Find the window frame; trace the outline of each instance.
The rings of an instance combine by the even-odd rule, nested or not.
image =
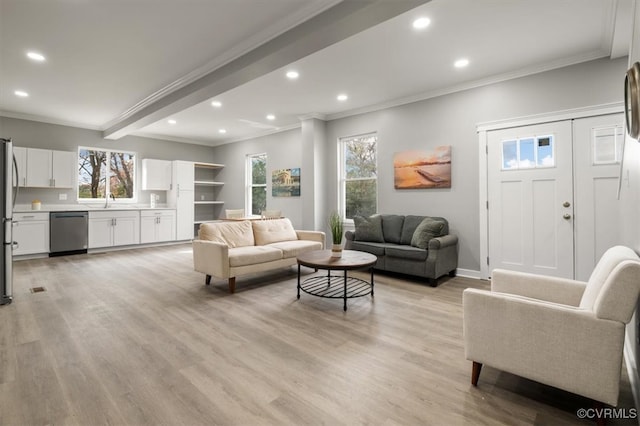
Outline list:
[[[338,198],[337,203],[339,213],[343,219],[343,223],[349,226],[354,226],[354,222],[352,218],[346,218],[346,187],[347,181],[368,180],[375,179],[376,196],[375,205],[376,215],[378,212],[378,203],[379,205],[378,191],[378,131],[369,132],[350,136],[338,137],[337,151],[338,188],[337,194]],[[346,179],[346,157],[345,153],[346,147],[346,143],[352,140],[357,139],[367,138],[370,137],[375,137],[376,148],[375,151],[375,177]]]
[[[138,153],[134,151],[120,150],[116,150],[104,148],[82,146],[78,146],[76,160],[77,158],[76,183],[76,199],[78,203],[98,203],[107,202],[111,193],[110,185],[108,184],[111,173],[110,162],[112,153],[123,153],[133,156],[133,165],[132,176],[133,188],[132,190],[133,198],[116,198],[116,201],[112,200],[108,202],[116,202],[122,204],[132,204],[137,202],[138,192],[137,178],[138,162]],[[98,151],[105,152],[108,158],[107,163],[105,179],[105,197],[101,198],[80,198],[80,184],[81,184],[79,167],[80,161],[80,153],[82,150],[91,151]]]
[[[265,187],[265,205],[263,210],[267,208],[266,204],[268,195],[267,186],[268,177],[267,174],[267,166],[268,156],[266,152],[250,154],[246,154],[245,167],[245,213],[248,217],[254,214],[252,210],[253,198],[253,187]],[[264,157],[265,165],[265,184],[253,184],[253,159],[259,157]]]

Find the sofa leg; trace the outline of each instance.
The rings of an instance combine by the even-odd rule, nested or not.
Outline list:
[[[235,291],[236,277],[230,277],[228,280],[229,291],[232,295]]]
[[[593,407],[596,414],[595,418],[595,422],[597,426],[606,426],[607,423],[605,418],[602,415],[604,406],[601,402],[593,400]]]
[[[431,278],[427,278],[427,283],[432,287],[437,287],[438,283],[437,279]]]
[[[474,361],[472,363],[472,373],[471,382],[473,386],[477,386],[478,381],[480,374],[482,366],[482,364]]]
[[[206,285],[210,285],[212,276],[207,274],[205,278],[205,283]]]
[[[453,270],[448,273],[449,277],[455,277],[456,275],[456,271],[455,269]]]

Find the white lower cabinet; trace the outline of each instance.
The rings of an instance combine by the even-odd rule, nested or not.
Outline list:
[[[49,252],[49,213],[43,212],[39,213],[17,213],[13,215],[13,240],[15,243],[13,250],[13,255],[40,254]]]
[[[171,241],[176,240],[176,216],[174,210],[144,210],[140,212],[140,241],[142,244],[158,242]]]
[[[138,244],[140,243],[140,212],[137,210],[125,211],[109,211],[89,212],[89,221],[88,230],[89,248],[96,248]]]

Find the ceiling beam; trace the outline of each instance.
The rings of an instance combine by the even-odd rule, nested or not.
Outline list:
[[[126,115],[103,131],[103,137],[109,139],[118,139],[169,116],[193,106],[287,65],[398,15],[430,1],[431,0],[345,0],[241,56],[193,81],[151,102],[132,109]]]

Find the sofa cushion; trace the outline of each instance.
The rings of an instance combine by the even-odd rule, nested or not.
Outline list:
[[[281,218],[283,219],[262,220],[252,221],[253,233],[255,240],[255,244],[260,246],[276,242],[298,240],[297,235],[289,219],[287,218]]]
[[[362,251],[370,253],[377,256],[384,256],[385,252],[386,243],[369,242],[361,241],[353,241],[350,245],[350,250]]]
[[[244,247],[238,247],[229,250],[229,265],[232,267],[236,267],[257,264],[283,259],[283,252],[277,248],[266,246],[246,246]]]
[[[200,239],[221,243],[226,245],[230,248],[250,246],[254,246],[254,235],[252,229],[251,222],[247,221],[237,221],[235,222],[228,222],[206,223],[200,225],[198,234]]]
[[[427,259],[428,251],[420,248],[404,245],[390,245],[385,248],[385,255],[391,257],[395,257],[404,259],[420,261],[424,261]]]
[[[399,244],[401,240],[402,229],[404,221],[404,216],[399,215],[385,214],[381,215],[382,221],[382,228],[384,241],[390,243]]]
[[[311,251],[316,250],[322,250],[322,243],[316,241],[302,240],[297,240],[295,241],[287,241],[268,244],[267,247],[272,247],[280,249],[283,253],[283,258],[289,258],[296,257],[300,254]]]
[[[411,245],[411,241],[413,237],[415,230],[425,218],[427,216],[419,216],[407,215],[404,220],[401,235],[400,244],[407,245]]]
[[[355,231],[355,241],[361,241],[385,243],[382,228],[382,219],[380,215],[373,215],[368,217],[356,216],[354,217]]]
[[[445,226],[444,222],[443,222],[427,217],[418,226],[414,232],[411,242],[411,246],[420,248],[421,249],[427,249],[429,242],[432,238],[438,237],[443,235],[442,232]]]

